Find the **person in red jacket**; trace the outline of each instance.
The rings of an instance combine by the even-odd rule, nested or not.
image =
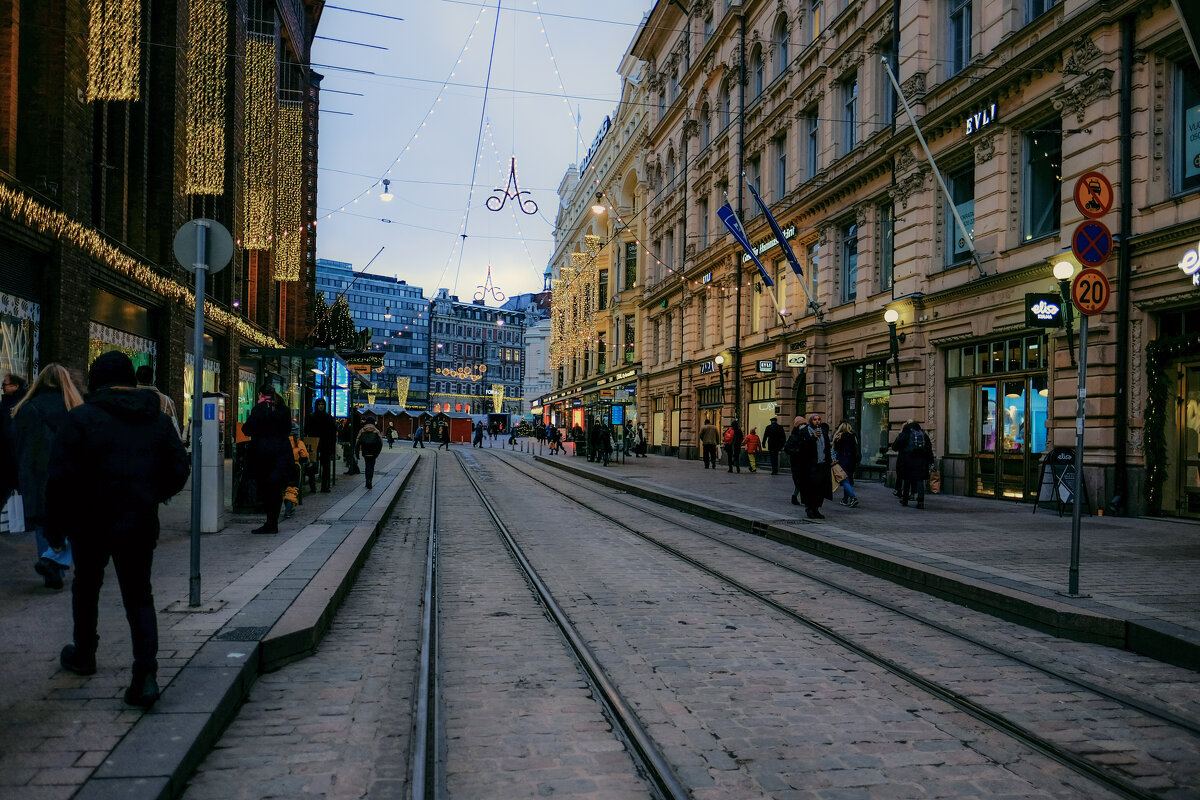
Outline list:
[[[757,471],[756,458],[756,453],[760,450],[761,444],[760,436],[758,436],[756,427],[752,427],[746,436],[743,441],[743,446],[748,458],[749,467],[749,471],[753,473]]]

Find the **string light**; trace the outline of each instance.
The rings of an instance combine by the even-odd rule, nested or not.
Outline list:
[[[218,195],[224,192],[225,138],[226,125],[225,112],[226,79],[224,54],[228,21],[225,2],[221,0],[191,0],[189,5],[187,90],[188,94],[186,120],[187,142],[187,172],[186,193],[196,195]]]
[[[276,54],[274,38],[251,35],[247,39],[245,65],[245,129],[243,221],[243,245],[247,250],[268,250],[272,247],[274,218],[274,171],[276,112]]]
[[[154,268],[129,256],[103,238],[98,232],[71,219],[61,212],[44,206],[21,192],[0,182],[0,212],[18,224],[77,248],[96,261],[126,276],[166,299],[177,301],[189,308],[195,308],[195,295],[191,289],[158,273]],[[284,347],[282,342],[256,328],[243,318],[220,307],[210,300],[205,301],[205,316],[237,333],[242,338],[260,346],[275,348]]]
[[[410,383],[411,379],[408,377],[398,377],[396,378],[397,388],[397,395],[398,405],[403,408],[406,404],[410,388]]]
[[[469,380],[473,382],[478,382],[487,371],[487,364],[479,364],[470,366],[462,366],[454,369],[448,368],[439,368],[436,370],[437,374],[461,380]]]
[[[87,100],[134,101],[139,100],[139,76],[141,57],[141,0],[89,0],[88,47],[88,71]]]
[[[505,394],[505,386],[502,384],[493,384],[491,388],[493,399],[494,411],[500,414]]]
[[[602,237],[587,234],[584,238],[585,251],[571,253],[572,265],[563,269],[552,293],[552,318],[550,346],[550,361],[552,367],[559,368],[582,356],[596,337],[594,297],[597,278],[597,259],[602,249]]]
[[[291,103],[280,103],[278,110],[278,142],[276,183],[277,187],[276,208],[278,231],[273,262],[273,273],[276,281],[298,281],[302,273],[302,236],[299,230],[301,223],[301,189],[303,182],[302,148],[303,144],[302,116],[303,112],[301,106]]]

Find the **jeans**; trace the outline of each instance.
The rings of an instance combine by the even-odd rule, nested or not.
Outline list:
[[[771,474],[778,474],[780,451],[774,450],[769,450],[769,458],[771,469]]]
[[[376,459],[378,457],[364,455],[365,473],[365,480],[366,488],[371,489]]]
[[[710,467],[715,468],[717,465],[717,448],[716,444],[702,444],[703,457],[704,463],[706,469]]]
[[[106,539],[89,538],[82,541],[72,539],[75,557],[75,579],[72,586],[72,605],[74,621],[74,644],[81,654],[94,656],[98,644],[97,625],[99,596],[106,566],[111,558],[115,568],[132,640],[134,681],[157,672],[158,630],[151,583],[154,542],[138,537],[106,532],[98,535]]]

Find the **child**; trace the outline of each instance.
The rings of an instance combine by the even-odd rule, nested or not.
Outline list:
[[[284,518],[291,518],[295,507],[299,502],[299,486],[309,461],[309,454],[303,440],[299,434],[299,424],[294,422],[290,438],[294,464],[284,495]]]
[[[761,446],[761,442],[760,438],[757,434],[757,427],[752,427],[744,439],[743,444],[749,463],[749,470],[751,473],[756,472],[756,454],[759,450]]]

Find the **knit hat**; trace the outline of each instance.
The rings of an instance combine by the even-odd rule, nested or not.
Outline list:
[[[88,376],[88,391],[92,392],[104,387],[113,385],[128,386],[132,387],[136,385],[135,371],[131,359],[121,351],[109,351],[99,356],[90,366]]]

